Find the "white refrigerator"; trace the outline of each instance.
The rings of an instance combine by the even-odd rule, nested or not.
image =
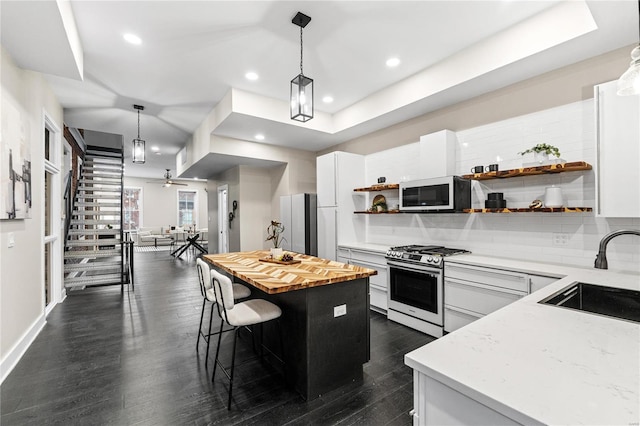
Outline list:
[[[353,212],[357,210],[353,189],[364,186],[364,156],[343,152],[333,152],[316,158],[318,216],[317,217],[318,229],[318,257],[337,261],[337,246],[341,243],[365,242],[365,231],[364,222],[361,217],[356,217]]]
[[[280,196],[280,219],[285,228],[283,235],[284,239],[282,243],[282,248],[293,252],[316,256],[318,255],[317,235],[317,199],[316,194],[304,193],[299,194]]]

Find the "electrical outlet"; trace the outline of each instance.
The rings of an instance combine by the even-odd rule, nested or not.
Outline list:
[[[563,246],[568,244],[569,240],[569,234],[565,233],[553,233],[552,237],[552,241],[554,246]]]
[[[11,248],[15,246],[15,236],[13,232],[9,232],[11,233],[8,233],[8,248]]]
[[[346,315],[346,304],[342,304],[344,305],[335,306],[334,309],[334,317],[338,317],[341,316]]]

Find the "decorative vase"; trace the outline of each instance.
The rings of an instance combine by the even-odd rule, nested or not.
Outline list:
[[[549,158],[548,154],[545,152],[535,152],[534,155],[535,153],[534,159],[535,157],[535,162],[542,164],[548,162]]]
[[[283,254],[283,249],[281,248],[271,248],[270,250],[272,258],[278,258],[282,256]]]
[[[560,187],[551,186],[553,187],[547,187],[545,191],[545,199],[544,201],[545,207],[552,208],[558,208],[563,206],[563,200],[562,191]]]

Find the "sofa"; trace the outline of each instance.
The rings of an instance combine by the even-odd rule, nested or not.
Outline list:
[[[159,245],[170,245],[172,242],[172,236],[166,233],[162,233],[163,229],[159,227],[157,228],[142,228],[138,229],[132,237],[136,245],[142,246]]]

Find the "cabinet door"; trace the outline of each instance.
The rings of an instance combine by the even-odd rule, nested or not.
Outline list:
[[[609,217],[640,217],[640,212],[640,167],[640,96],[617,96],[616,91],[617,80],[595,86],[595,99],[597,127],[596,166],[596,212],[598,216]]]
[[[318,207],[333,207],[337,206],[336,181],[336,153],[330,153],[316,158],[316,176],[317,174],[316,186]]]
[[[337,260],[337,208],[333,207],[317,208],[318,253],[318,257],[331,260]]]

